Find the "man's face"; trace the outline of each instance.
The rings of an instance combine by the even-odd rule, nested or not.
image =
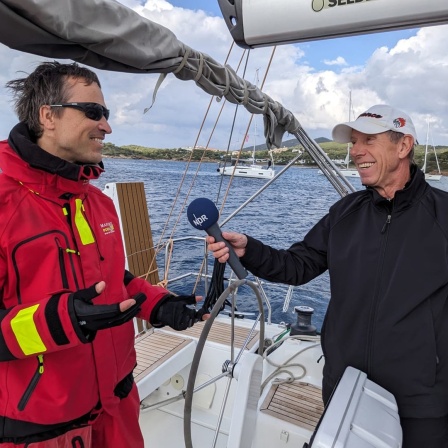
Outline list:
[[[376,134],[365,134],[352,129],[352,145],[350,151],[350,156],[355,164],[360,176],[363,185],[374,187],[378,189],[386,189],[398,181],[402,181],[401,175],[404,161],[403,152],[403,138],[397,143],[391,142],[388,132]],[[409,166],[408,162],[404,162]]]
[[[42,148],[63,159],[73,163],[94,164],[101,163],[103,143],[106,134],[110,134],[112,131],[110,126],[104,116],[98,121],[93,120],[86,117],[83,111],[68,107],[62,107],[60,111],[60,117],[54,116],[54,123],[52,131],[45,136],[46,129],[44,132],[43,139],[47,148],[42,144]],[[71,78],[66,81],[69,87],[68,92],[68,97],[66,103],[79,102],[87,102],[96,103],[105,106],[104,98],[100,88],[96,83],[86,85],[85,80]]]

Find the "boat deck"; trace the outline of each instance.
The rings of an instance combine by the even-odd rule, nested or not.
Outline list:
[[[272,386],[260,409],[261,411],[279,419],[284,420],[312,431],[314,430],[323,412],[324,408],[323,402],[321,396],[321,389],[313,385],[298,381],[291,383],[284,383]]]
[[[176,373],[189,364],[193,358],[196,347],[196,341],[200,336],[205,322],[199,322],[189,329],[182,331],[175,331],[168,327],[154,331],[150,331],[137,337],[135,344],[137,355],[137,365],[134,371],[134,376],[141,399],[145,397]],[[214,321],[206,341],[222,344],[229,345],[231,340],[231,326],[226,323]],[[259,332],[255,331],[249,336],[251,330],[247,328],[235,327],[234,332],[234,344],[235,348],[241,348],[246,340],[249,339],[246,349],[253,347],[258,341]]]
[[[137,354],[137,365],[134,371],[134,378],[137,383],[143,378],[155,369],[188,345],[192,343],[192,340],[169,334],[157,332],[153,332],[139,337],[136,341],[135,347]]]
[[[210,330],[207,341],[229,345],[231,341],[231,325],[223,322],[215,321]],[[194,326],[183,331],[175,331],[166,326],[166,331],[174,333],[178,335],[192,337],[198,339],[206,322],[197,322]],[[234,343],[234,347],[241,348],[249,335],[250,329],[235,326],[234,332],[235,336]],[[251,349],[258,341],[259,333],[258,331],[254,331],[250,338],[246,348]]]

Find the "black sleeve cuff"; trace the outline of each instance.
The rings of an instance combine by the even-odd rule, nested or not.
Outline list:
[[[70,318],[74,329],[78,337],[82,343],[88,343],[93,341],[96,335],[96,332],[84,332],[78,323],[78,318],[75,311],[74,304],[74,294],[70,294],[68,301],[68,309]]]
[[[161,328],[165,326],[166,325],[162,324],[158,315],[161,310],[162,305],[168,300],[172,297],[172,294],[165,294],[167,295],[163,296],[155,306],[152,311],[150,316],[149,321],[152,326],[156,328]]]
[[[135,277],[132,273],[127,270],[125,270],[124,277],[124,285],[127,286]]]
[[[48,328],[52,337],[56,344],[60,346],[68,344],[69,340],[63,328],[63,326],[59,316],[58,307],[61,294],[53,295],[47,303],[45,309],[45,317],[47,322]]]

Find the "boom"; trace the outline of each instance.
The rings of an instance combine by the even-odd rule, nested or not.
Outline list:
[[[218,0],[224,18],[231,34],[236,43],[243,48],[251,48],[354,35],[441,24],[448,23],[448,0],[274,0]]]

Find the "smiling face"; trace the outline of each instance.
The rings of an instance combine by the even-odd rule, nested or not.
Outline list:
[[[102,159],[103,142],[106,134],[110,134],[112,130],[104,116],[98,121],[87,118],[82,111],[69,107],[56,108],[45,105],[40,108],[40,122],[44,132],[37,142],[40,147],[46,151],[69,162],[87,164],[98,164]],[[104,98],[100,87],[94,82],[88,86],[83,78],[69,78],[67,82],[67,96],[64,103],[81,102],[88,102],[97,103],[105,106]]]
[[[350,151],[350,156],[357,168],[363,185],[373,187],[383,196],[387,198],[393,198],[396,191],[403,189],[410,177],[410,162],[408,156],[413,146],[413,137],[409,135],[404,135],[396,141],[392,141],[388,132],[376,134],[365,134],[354,129],[352,131],[352,145]]]

